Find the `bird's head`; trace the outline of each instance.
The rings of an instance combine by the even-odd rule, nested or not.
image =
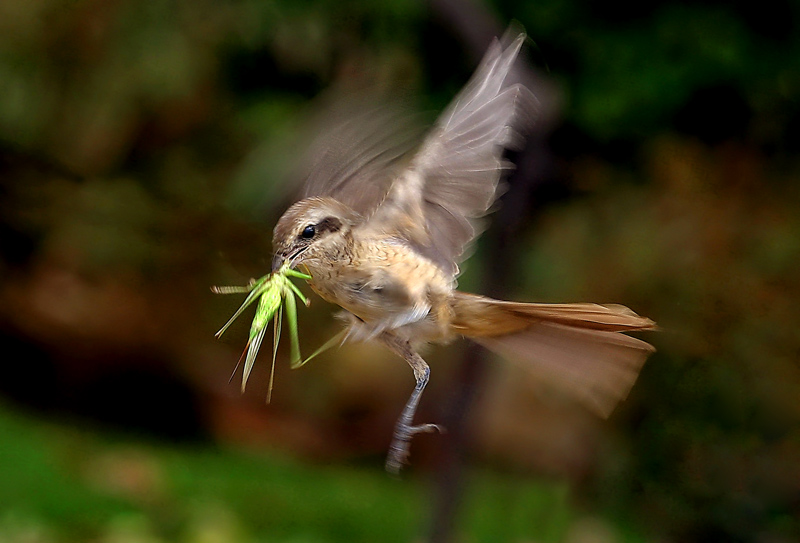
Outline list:
[[[291,206],[282,216],[274,229],[273,242],[274,257],[272,264],[272,271],[279,269],[285,261],[289,261],[292,268],[303,262],[309,262],[340,251],[346,243],[351,229],[361,220],[361,216],[345,205],[332,198],[311,197],[300,201]]]

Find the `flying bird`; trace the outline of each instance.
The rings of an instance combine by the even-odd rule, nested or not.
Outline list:
[[[503,158],[504,150],[517,143],[536,106],[536,99],[525,86],[506,82],[526,36],[520,35],[505,47],[495,39],[472,77],[418,144],[411,146],[401,144],[403,137],[386,135],[402,130],[391,114],[376,110],[360,116],[360,120],[345,120],[317,147],[308,167],[301,199],[288,208],[274,228],[272,271],[301,266],[310,276],[309,284],[320,297],[346,310],[348,340],[376,340],[404,359],[412,368],[417,383],[397,422],[386,463],[387,470],[397,473],[407,460],[413,435],[440,429],[436,424],[414,424],[415,412],[430,375],[430,367],[418,353],[418,346],[430,342],[447,342],[462,335],[506,357],[523,362],[544,380],[561,387],[600,415],[608,416],[616,404],[627,396],[652,346],[623,332],[655,329],[655,323],[620,305],[523,303],[498,300],[457,290],[456,278],[467,247],[479,232],[479,219],[488,212],[498,193],[498,184],[509,165]]]

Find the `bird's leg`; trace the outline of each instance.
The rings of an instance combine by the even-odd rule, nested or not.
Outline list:
[[[433,424],[411,425],[422,393],[429,379],[430,368],[421,356],[415,352],[408,342],[399,338],[390,332],[383,332],[380,338],[392,351],[406,360],[413,370],[416,381],[416,385],[396,424],[385,467],[391,473],[397,474],[405,463],[409,454],[410,439],[417,433],[426,433],[443,430],[440,426]]]

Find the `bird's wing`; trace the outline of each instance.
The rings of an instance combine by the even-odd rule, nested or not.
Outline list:
[[[503,150],[519,139],[518,130],[531,121],[537,101],[523,85],[508,86],[504,83],[526,36],[520,34],[505,50],[496,39],[488,50],[472,78],[438,119],[407,167],[395,178],[384,200],[368,220],[369,227],[390,234],[394,233],[407,240],[446,272],[457,276],[459,263],[467,245],[478,233],[476,220],[485,214],[496,198],[498,185],[502,172],[510,166],[502,159]]]
[[[415,117],[398,105],[389,105],[384,101],[372,96],[351,97],[347,100],[340,98],[329,99],[322,105],[323,115],[311,123],[311,128],[315,133],[310,147],[303,161],[300,177],[306,179],[300,197],[331,197],[341,202],[362,215],[371,215],[379,204],[384,200],[393,180],[408,164],[410,152],[419,141],[422,132],[420,124]]]

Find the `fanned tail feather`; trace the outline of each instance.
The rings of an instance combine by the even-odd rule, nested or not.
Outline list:
[[[639,316],[624,306],[588,304],[533,304],[509,302],[458,292],[453,305],[453,329],[506,358],[521,362],[543,380],[556,386],[576,398],[603,417],[607,417],[618,403],[626,398],[647,358],[655,349],[646,342],[623,334],[622,332],[656,329],[654,321]]]

